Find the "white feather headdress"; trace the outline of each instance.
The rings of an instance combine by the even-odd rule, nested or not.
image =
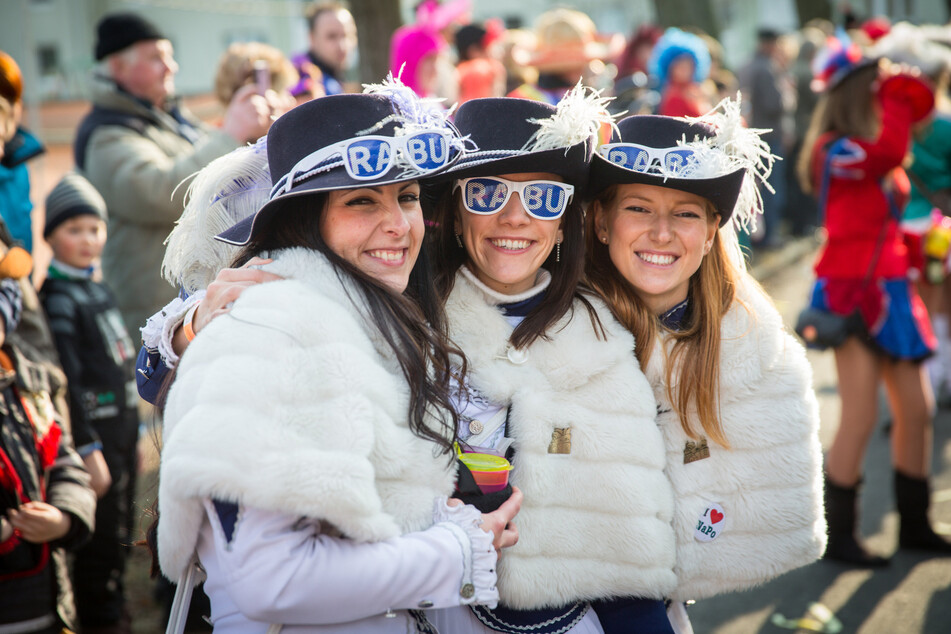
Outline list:
[[[572,146],[596,137],[601,126],[608,125],[615,129],[615,116],[608,112],[607,105],[614,97],[601,97],[601,91],[583,86],[580,80],[578,84],[564,95],[556,106],[556,111],[552,116],[542,119],[530,119],[529,121],[538,125],[538,129],[523,146],[522,150],[526,152],[538,152],[563,148],[567,151]]]
[[[742,229],[752,232],[755,228],[757,215],[763,212],[763,202],[760,190],[761,186],[773,193],[773,189],[767,181],[772,171],[774,161],[781,159],[771,153],[769,146],[761,137],[771,130],[750,128],[744,126],[741,114],[741,97],[739,92],[735,100],[728,98],[722,101],[709,112],[699,117],[682,117],[687,122],[704,124],[713,130],[714,135],[708,138],[680,139],[678,146],[691,148],[694,153],[683,166],[675,171],[668,172],[660,165],[661,174],[667,177],[686,178],[713,178],[726,175],[741,169],[746,173],[730,220],[737,230]]]
[[[174,286],[180,287],[189,294],[207,287],[221,269],[228,267],[237,251],[236,247],[214,239],[215,236],[255,213],[268,201],[271,181],[267,160],[266,137],[262,137],[257,143],[236,150],[213,161],[195,175],[187,190],[184,212],[166,241],[167,248],[162,267],[163,276]]]

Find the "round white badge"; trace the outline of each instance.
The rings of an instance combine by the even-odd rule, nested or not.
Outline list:
[[[727,521],[726,515],[721,505],[716,503],[709,503],[706,508],[699,518],[695,530],[695,539],[701,542],[709,542],[717,538],[723,531],[726,527]]]
[[[505,353],[510,362],[516,365],[521,365],[527,362],[529,357],[528,350],[516,348],[510,346]]]

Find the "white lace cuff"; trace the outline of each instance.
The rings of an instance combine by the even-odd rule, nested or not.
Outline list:
[[[145,326],[140,329],[142,336],[143,345],[147,348],[158,351],[163,361],[168,369],[174,369],[179,360],[179,356],[175,353],[172,344],[172,338],[177,328],[181,325],[188,310],[202,299],[205,295],[205,290],[199,290],[184,300],[179,297],[175,298],[159,311],[148,319]]]
[[[450,531],[457,539],[463,554],[464,568],[460,592],[460,605],[485,605],[493,609],[497,606],[499,595],[496,585],[497,579],[496,569],[497,555],[493,545],[493,535],[481,529],[482,513],[471,505],[448,506],[446,497],[436,498],[434,509],[434,521],[436,525]]]

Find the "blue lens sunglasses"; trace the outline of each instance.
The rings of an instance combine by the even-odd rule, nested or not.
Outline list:
[[[513,193],[518,193],[523,207],[530,216],[542,220],[553,220],[562,216],[574,194],[574,186],[566,183],[544,180],[512,181],[499,177],[484,176],[461,179],[455,182],[454,191],[461,188],[463,205],[467,211],[479,215],[491,215],[499,212],[507,204]]]

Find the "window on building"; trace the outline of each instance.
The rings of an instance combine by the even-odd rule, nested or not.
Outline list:
[[[60,58],[58,46],[54,44],[40,44],[37,48],[37,59],[39,67],[40,76],[45,76],[54,75],[60,72]]]

